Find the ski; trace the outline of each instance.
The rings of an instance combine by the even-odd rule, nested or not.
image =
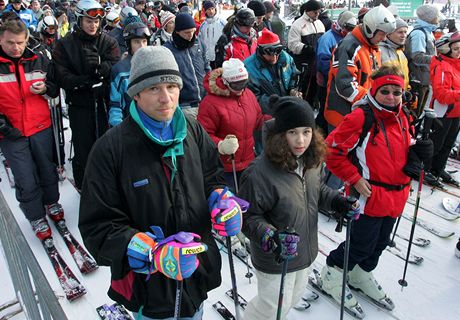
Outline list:
[[[248,259],[249,261],[247,254],[245,254],[241,251],[243,250],[235,249],[233,251],[233,255],[246,265],[249,266],[250,270],[253,267],[249,264]],[[214,234],[213,235],[215,240],[220,243],[223,247],[227,249],[225,240],[221,238],[221,236]],[[227,255],[228,254],[228,250],[226,250]]]
[[[412,264],[416,264],[418,265],[422,263],[424,259],[423,257],[412,254],[410,254],[408,262]],[[397,250],[392,250],[395,249],[388,246],[387,246],[386,250],[401,259],[406,260],[406,256],[404,254]],[[319,233],[334,243],[338,245],[342,242],[342,241],[323,232],[324,231],[319,230]]]
[[[442,201],[444,209],[449,212],[449,213],[458,217],[460,217],[460,202],[458,199],[454,199],[447,197],[442,199],[444,200]]]
[[[9,184],[11,188],[15,188],[15,183],[13,174],[9,165],[6,159],[5,159],[2,154],[2,161],[7,177]]]
[[[238,303],[241,308],[241,309],[245,310],[246,307],[248,303],[246,299],[244,299],[239,293],[238,295]],[[226,290],[226,296],[230,298],[233,302],[234,301],[233,292],[232,288],[231,290],[230,288],[227,292]]]
[[[436,190],[441,191],[450,195],[457,197],[457,198],[460,197],[460,193],[457,193],[450,190],[444,187],[444,188],[439,187],[431,185],[428,184],[424,182],[424,184],[430,188],[432,192],[432,193]],[[455,187],[452,185],[448,185],[453,187]],[[456,187],[454,188],[458,189],[460,188]]]
[[[82,274],[87,274],[92,272],[96,270],[98,266],[96,262],[70,232],[67,227],[64,219],[58,221],[53,221],[59,233],[64,240],[66,245],[69,250],[79,269]]]
[[[68,300],[72,301],[86,294],[86,290],[80,283],[59,253],[54,245],[53,238],[49,238],[44,240],[42,244],[52,264],[58,278],[60,284]]]
[[[452,221],[457,219],[460,218],[460,212],[459,210],[459,214],[452,214],[451,212],[447,212],[439,210],[433,210],[425,207],[421,205],[419,205],[419,208],[429,213],[433,214],[442,218],[449,221]],[[415,206],[415,201],[410,198],[408,198],[407,203],[411,204],[411,205]]]
[[[423,228],[424,229],[437,236],[443,238],[447,238],[452,236],[456,233],[449,231],[443,230],[419,218],[417,218],[416,224]],[[410,221],[414,220],[413,219],[412,217],[405,213],[404,214],[403,212],[402,217]]]
[[[222,302],[218,301],[212,305],[212,308],[225,320],[236,320],[235,316],[230,312]]]
[[[317,269],[313,269],[313,276],[309,275],[308,280],[309,285],[323,296],[324,298],[337,307],[340,308],[340,303],[338,302],[322,288],[322,281],[320,273]],[[345,307],[345,311],[352,316],[357,319],[364,319],[365,315],[364,311],[358,302],[357,305],[350,309]]]
[[[132,317],[125,308],[125,307],[117,303],[113,303],[115,304],[109,305],[105,304],[96,308],[96,310],[101,320],[130,320],[134,319]]]
[[[3,314],[0,315],[0,320],[6,320],[10,319],[23,312],[23,310],[21,306],[18,306],[20,307],[13,310],[8,311],[7,313]]]
[[[430,240],[425,238],[418,237],[413,239],[412,238],[412,243],[417,246],[421,247],[425,247],[429,245],[430,245],[431,241]],[[396,238],[397,237],[406,241],[409,242],[410,239],[407,236],[396,234]]]

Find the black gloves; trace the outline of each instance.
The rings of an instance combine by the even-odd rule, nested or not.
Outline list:
[[[88,74],[93,75],[97,74],[98,70],[100,66],[101,60],[96,48],[83,48],[83,51],[85,58]]]
[[[20,130],[12,126],[12,125],[9,120],[5,115],[0,113],[0,133],[4,135],[4,137],[9,139],[12,140],[16,140],[22,136]]]
[[[331,207],[338,214],[334,216],[337,218],[353,219],[356,220],[359,215],[360,211],[359,212],[360,206],[358,200],[352,196],[346,196],[338,195],[332,200]]]
[[[304,45],[302,49],[301,54],[307,57],[314,57],[316,55],[315,48],[313,46],[309,45]]]
[[[415,153],[421,161],[424,161],[429,159],[432,158],[434,150],[434,146],[432,140],[430,139],[426,139],[424,140],[417,140],[415,145],[411,146],[409,150],[411,150],[408,152],[415,152]]]

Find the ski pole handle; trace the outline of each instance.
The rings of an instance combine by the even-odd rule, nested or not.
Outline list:
[[[344,219],[342,216],[338,221],[337,225],[335,229],[335,232],[339,232],[338,233],[342,232],[343,225],[344,221]]]

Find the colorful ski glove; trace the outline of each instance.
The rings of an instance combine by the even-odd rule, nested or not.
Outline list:
[[[279,263],[285,260],[289,260],[296,256],[297,256],[297,245],[300,240],[300,236],[292,229],[288,228],[283,231],[276,231],[268,227],[267,227],[262,237],[261,247],[264,252],[274,252],[276,261]]]
[[[237,234],[241,231],[242,223],[242,213],[246,212],[250,204],[244,200],[237,197],[226,188],[222,189],[217,189],[212,192],[208,200],[208,203],[211,214],[211,219],[214,230],[216,230],[219,235],[224,236],[233,236]]]
[[[343,218],[351,220],[357,220],[360,215],[360,203],[355,197],[351,196],[345,196],[339,195],[333,200],[331,205],[333,210],[337,212],[340,215],[336,218]]]
[[[153,233],[148,232],[135,234],[129,243],[127,252],[129,264],[133,271],[150,275],[158,271],[168,277],[179,281],[190,277],[200,264],[196,254],[207,251],[207,246],[200,242],[201,237],[195,233],[181,232],[165,238],[161,228],[156,226],[151,226]]]
[[[128,262],[131,268],[134,272],[147,274],[151,274],[156,272],[154,266],[151,262],[151,252],[157,245],[156,238],[153,234],[149,232],[145,233],[139,232],[134,235],[129,243],[127,248]]]

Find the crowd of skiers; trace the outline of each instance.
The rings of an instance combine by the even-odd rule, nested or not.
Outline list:
[[[371,274],[387,244],[396,218],[401,215],[409,194],[410,184],[425,169],[425,181],[440,188],[445,183],[460,185],[444,168],[460,127],[460,32],[446,33],[435,40],[433,33],[440,20],[438,9],[431,5],[419,6],[413,30],[408,35],[408,24],[385,6],[361,9],[358,15],[345,10],[333,21],[327,17],[323,3],[311,0],[303,4],[287,35],[277,6],[270,1],[251,0],[246,7],[238,6],[227,20],[220,18],[215,2],[204,0],[194,16],[191,3],[129,2],[84,0],[68,2],[14,0],[1,11],[0,42],[0,148],[14,174],[17,200],[40,241],[52,236],[46,215],[55,221],[65,218],[59,200],[56,141],[47,100],[59,97],[67,107],[74,151],[72,169],[75,187],[81,192],[79,227],[86,246],[100,264],[110,266],[113,280],[108,295],[144,319],[166,319],[174,315],[177,281],[182,282],[181,318],[201,319],[207,292],[221,285],[221,260],[212,233],[227,237],[244,234],[250,241],[251,256],[258,282],[258,294],[247,306],[245,319],[274,319],[282,270],[280,262],[290,260],[285,280],[285,305],[294,307],[301,297],[311,266],[318,253],[317,225],[319,208],[352,222],[349,258],[349,284],[392,309],[394,304]],[[322,271],[323,287],[335,300],[341,301],[344,253],[344,242],[327,257],[327,264]],[[426,108],[433,109],[438,120],[428,138],[417,136],[414,122]],[[345,308],[356,309],[358,302],[350,291],[346,291]],[[345,184],[345,194],[337,189]],[[285,306],[282,317],[290,310]]]

